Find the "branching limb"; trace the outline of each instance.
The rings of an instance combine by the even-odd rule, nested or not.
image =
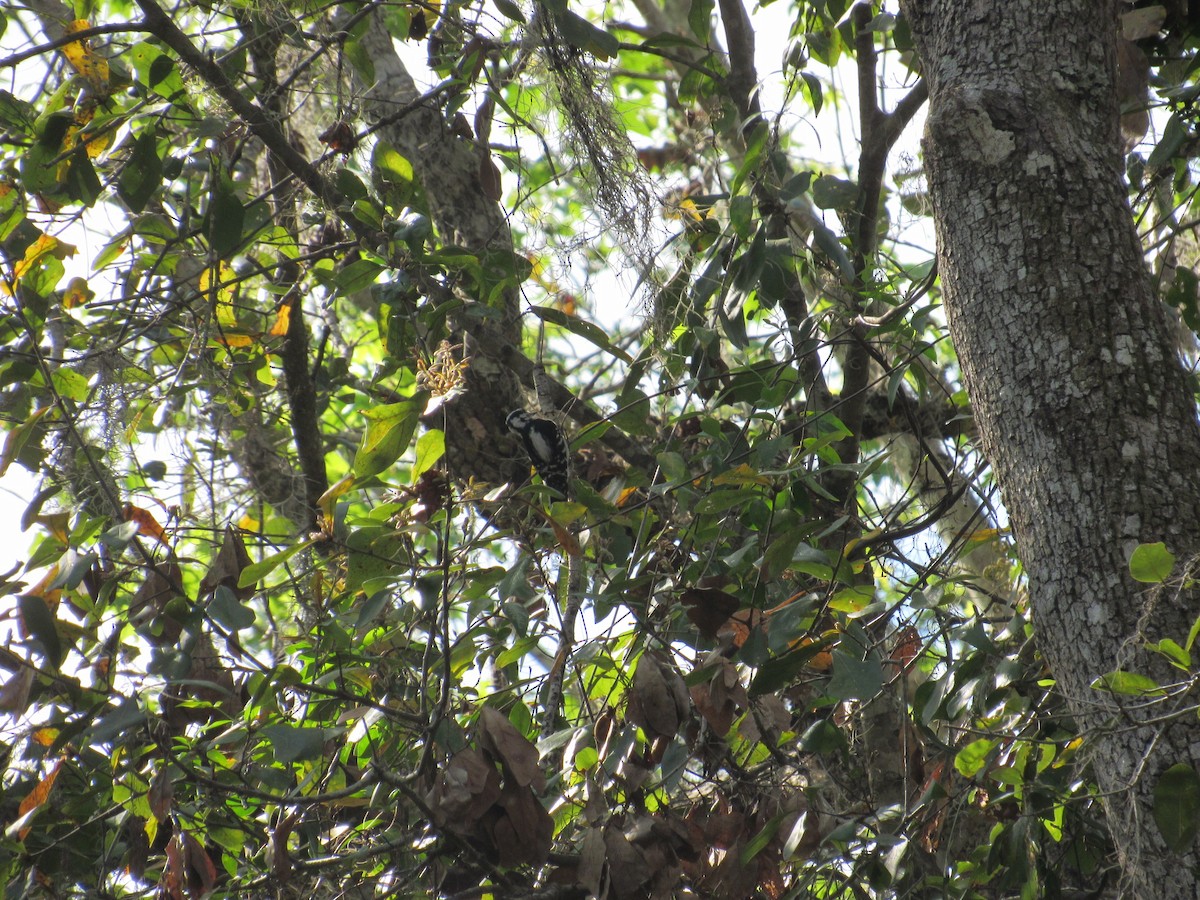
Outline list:
[[[549,675],[540,734],[545,738],[557,730],[561,709],[565,674],[575,642],[575,623],[582,605],[586,580],[584,576],[585,566],[582,553],[578,546],[564,548],[567,571],[566,600],[563,611],[558,650]]]
[[[246,124],[250,129],[312,193],[326,203],[330,210],[337,212],[345,199],[302,154],[293,147],[263,109],[250,101],[232,84],[219,64],[213,59],[202,54],[191,41],[153,0],[136,0],[144,15],[143,24],[146,29],[179,55],[180,60],[202,77]],[[354,216],[339,212],[340,218],[359,240],[370,246],[378,246],[383,236],[367,228]]]

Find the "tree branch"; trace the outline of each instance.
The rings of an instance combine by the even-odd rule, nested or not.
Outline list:
[[[284,134],[273,124],[265,111],[250,101],[230,82],[222,68],[209,56],[203,55],[153,0],[135,0],[144,14],[144,28],[177,53],[182,61],[197,72],[264,143],[306,187],[342,219],[360,241],[369,246],[377,246],[384,237],[339,208],[345,198],[287,140]]]
[[[94,26],[69,34],[63,34],[43,44],[13,54],[0,60],[0,69],[13,67],[27,60],[77,42],[83,41],[98,36],[109,34],[134,33],[144,33],[148,30],[129,23],[115,23]]]
[[[754,31],[748,15],[740,0],[719,0],[721,18],[725,31],[730,70],[726,83],[730,96],[737,107],[742,118],[742,133],[747,134],[762,120],[761,107],[756,88],[758,80],[754,60]]]

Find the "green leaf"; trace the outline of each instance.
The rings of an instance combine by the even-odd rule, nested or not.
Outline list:
[[[236,632],[249,627],[254,624],[256,617],[254,611],[240,602],[232,589],[223,584],[217,587],[207,608],[208,614],[217,622],[230,631]]]
[[[689,481],[692,477],[690,470],[682,455],[674,451],[664,451],[657,455],[656,460],[665,478],[670,482],[679,484]]]
[[[333,180],[336,190],[351,202],[366,198],[369,194],[367,187],[359,176],[348,168],[342,167],[336,170]]]
[[[804,72],[800,72],[801,76],[808,90],[813,110],[814,115],[819,114],[823,104],[823,87],[818,77],[812,73]]]
[[[1159,684],[1147,676],[1122,670],[1116,670],[1105,674],[1093,681],[1091,686],[1095,689],[1117,694],[1137,696],[1164,696],[1165,692]]]
[[[204,232],[211,248],[222,259],[228,259],[242,243],[242,228],[246,212],[227,173],[217,171],[213,176],[209,202],[204,221]]]
[[[532,313],[542,320],[559,326],[591,343],[597,347],[627,363],[632,363],[633,359],[627,352],[612,343],[607,332],[593,323],[551,307],[536,306],[531,308]]]
[[[7,90],[0,90],[0,123],[12,130],[30,136],[34,136],[37,117],[37,111],[32,105],[18,98]]]
[[[43,597],[26,594],[18,597],[18,606],[21,624],[25,631],[40,645],[49,665],[56,669],[60,663],[63,652],[55,617]]]
[[[775,836],[786,814],[781,812],[771,817],[762,828],[746,845],[741,854],[740,862],[744,866],[750,864],[758,854],[762,852]]]
[[[494,0],[495,5],[500,12],[508,18],[514,21],[524,24],[527,20],[519,5],[511,0]]]
[[[83,144],[78,144],[71,154],[69,167],[65,184],[69,196],[90,209],[104,189]]]
[[[577,14],[566,10],[560,14],[556,15],[555,19],[565,40],[572,46],[590,53],[602,60],[610,59],[616,56],[620,48],[620,42],[615,36],[591,23]]]
[[[264,727],[262,732],[270,742],[276,758],[281,763],[290,763],[305,759],[316,759],[323,755],[325,742],[341,730],[310,727],[297,727],[285,724],[277,724]]]
[[[384,267],[375,261],[367,259],[357,259],[338,271],[336,275],[329,282],[344,294],[352,294],[368,288],[376,282]]]
[[[1185,649],[1190,652],[1194,645],[1198,636],[1200,636],[1200,615],[1198,615],[1189,631],[1185,645]],[[0,466],[0,474],[3,474],[3,468]]]
[[[502,669],[526,657],[530,652],[532,648],[536,646],[540,639],[539,635],[530,635],[515,642],[513,646],[502,651],[495,659],[494,665],[496,669]]]
[[[88,380],[84,375],[69,369],[59,368],[52,371],[51,380],[55,390],[64,397],[77,402],[83,402],[88,396]]]
[[[843,700],[857,699],[866,700],[874,696],[881,689],[883,682],[883,673],[880,661],[873,655],[864,660],[839,648],[833,651],[833,673],[826,692],[831,696]]]
[[[173,100],[185,93],[184,83],[173,59],[149,43],[141,42],[131,48],[129,55],[139,79],[145,86],[166,99]]]
[[[715,5],[713,0],[692,0],[688,14],[688,23],[693,33],[702,43],[707,43],[710,35],[713,10]]]
[[[730,509],[746,506],[753,500],[755,495],[744,486],[723,490],[713,490],[706,494],[696,503],[695,509],[696,515],[714,515]]]
[[[987,761],[988,756],[996,744],[996,740],[985,738],[980,738],[962,747],[955,756],[954,763],[956,770],[965,777],[970,778],[976,775],[983,767]]]
[[[432,429],[422,434],[417,440],[416,449],[416,460],[412,469],[411,478],[414,482],[425,472],[432,468],[442,457],[445,452],[445,435],[442,430]]]
[[[145,129],[138,138],[130,155],[117,181],[117,193],[132,213],[141,213],[162,182],[162,162],[158,154],[156,130],[152,127]]]
[[[1162,136],[1147,160],[1147,167],[1152,168],[1163,166],[1176,156],[1188,141],[1188,132],[1182,113],[1174,113],[1168,121],[1163,130]]]
[[[749,696],[754,697],[773,692],[791,682],[814,657],[828,649],[829,639],[817,639],[781,656],[770,659],[763,663],[756,675],[752,680],[748,689]]]
[[[839,753],[844,751],[849,747],[843,732],[827,719],[819,719],[806,730],[799,743],[798,748],[801,752],[818,754]]]
[[[741,165],[731,181],[729,193],[733,197],[739,193],[740,187],[748,175],[756,169],[766,149],[770,135],[770,130],[765,124],[761,123],[753,129],[747,140],[747,145]]]
[[[818,248],[836,264],[848,282],[853,281],[855,277],[854,267],[845,249],[834,232],[822,223],[818,221],[813,224],[813,239]]]
[[[353,471],[357,478],[362,479],[379,474],[392,465],[399,456],[408,448],[425,406],[425,395],[419,394],[411,399],[366,410],[362,414],[369,421],[353,463]]]
[[[1150,544],[1140,544],[1132,553],[1129,564],[1131,575],[1135,580],[1145,583],[1162,583],[1170,574],[1176,559],[1175,555],[1168,551],[1164,543],[1157,542]]]
[[[774,538],[764,552],[764,562],[770,577],[775,578],[788,569],[794,559],[796,551],[804,538],[811,534],[811,528],[794,528],[785,531]]]
[[[818,178],[812,186],[812,196],[814,204],[822,209],[852,210],[858,200],[858,186],[853,182],[832,176],[826,175]]]
[[[1184,854],[1190,850],[1200,828],[1200,777],[1192,765],[1181,762],[1170,767],[1161,775],[1154,789],[1154,815],[1156,823],[1169,849],[1178,854]]]
[[[92,728],[90,737],[92,741],[98,744],[106,743],[121,735],[135,732],[142,724],[146,717],[136,700],[130,699],[123,699],[118,706],[99,719]]]
[[[414,172],[411,162],[396,150],[391,144],[381,140],[376,143],[372,156],[372,166],[380,182],[389,189],[385,198],[397,213],[410,202],[414,194]]]
[[[1166,657],[1168,661],[1184,671],[1190,671],[1192,661],[1190,652],[1171,639],[1164,639],[1157,642],[1147,643],[1147,649]]]
[[[311,545],[313,541],[303,541],[283,551],[251,564],[242,570],[238,582],[238,588],[254,586],[279,566],[286,562],[297,553]]]

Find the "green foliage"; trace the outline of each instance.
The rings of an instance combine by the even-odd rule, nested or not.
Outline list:
[[[420,105],[393,96],[390,121],[363,120],[356,110],[393,60],[367,57],[367,18],[345,23],[324,7],[214,3],[180,8],[147,34],[123,4],[93,4],[92,19],[131,27],[21,57],[13,92],[0,92],[1,472],[22,469],[42,479],[19,518],[37,542],[0,584],[14,632],[3,654],[0,878],[12,896],[165,896],[527,894],[552,882],[607,896],[971,896],[1101,889],[1113,860],[1084,746],[1034,646],[1025,584],[979,460],[927,246],[915,250],[894,224],[902,203],[892,187],[868,210],[865,173],[826,158],[779,122],[849,111],[828,68],[857,51],[849,4],[827,0],[773,9],[789,38],[781,117],[762,113],[732,84],[711,0],[691,2],[671,31],[652,35],[590,19],[573,3],[541,4],[562,43],[546,49],[527,5],[495,0],[494,8],[396,6],[381,22],[434,63],[436,86]],[[523,486],[525,461],[501,426],[536,358],[577,400],[572,497]],[[1181,853],[1196,837],[1196,772],[1183,762],[1158,776],[1155,814],[1164,841]],[[387,127],[413,128],[419,106],[473,161],[453,187]],[[1189,169],[1163,174],[1189,143],[1182,109],[1147,162],[1156,190],[1192,202]],[[569,107],[573,80],[609,67],[593,92],[620,128],[589,134]],[[1172,691],[1159,674],[1119,670],[1095,681],[1103,696],[1152,700]],[[1198,627],[1146,645],[1156,665],[1190,674]],[[905,62],[906,22],[880,13],[863,30],[886,60]],[[1164,544],[1145,544],[1129,560],[1133,580],[1162,585],[1176,570]],[[636,234],[603,216],[654,197],[657,234]],[[1180,274],[1165,295],[1191,325],[1196,285]],[[623,314],[630,291],[641,291],[646,319]],[[289,166],[274,131],[312,167]],[[236,106],[208,59],[256,113]],[[485,239],[471,230],[503,198]],[[32,35],[58,27],[22,12]],[[599,172],[597,160],[639,162]]]
[[[1130,558],[1130,573],[1135,580],[1145,583],[1162,583],[1170,574],[1176,560],[1175,555],[1170,552],[1162,542],[1150,544],[1142,544],[1135,548]]]

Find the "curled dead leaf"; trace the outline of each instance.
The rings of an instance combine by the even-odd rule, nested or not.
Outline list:
[[[545,775],[538,766],[539,755],[535,746],[519,732],[505,716],[494,708],[485,706],[481,711],[478,722],[478,741],[480,748],[492,754],[504,767],[507,774],[523,787],[531,787],[535,793],[541,793],[545,787]]]

